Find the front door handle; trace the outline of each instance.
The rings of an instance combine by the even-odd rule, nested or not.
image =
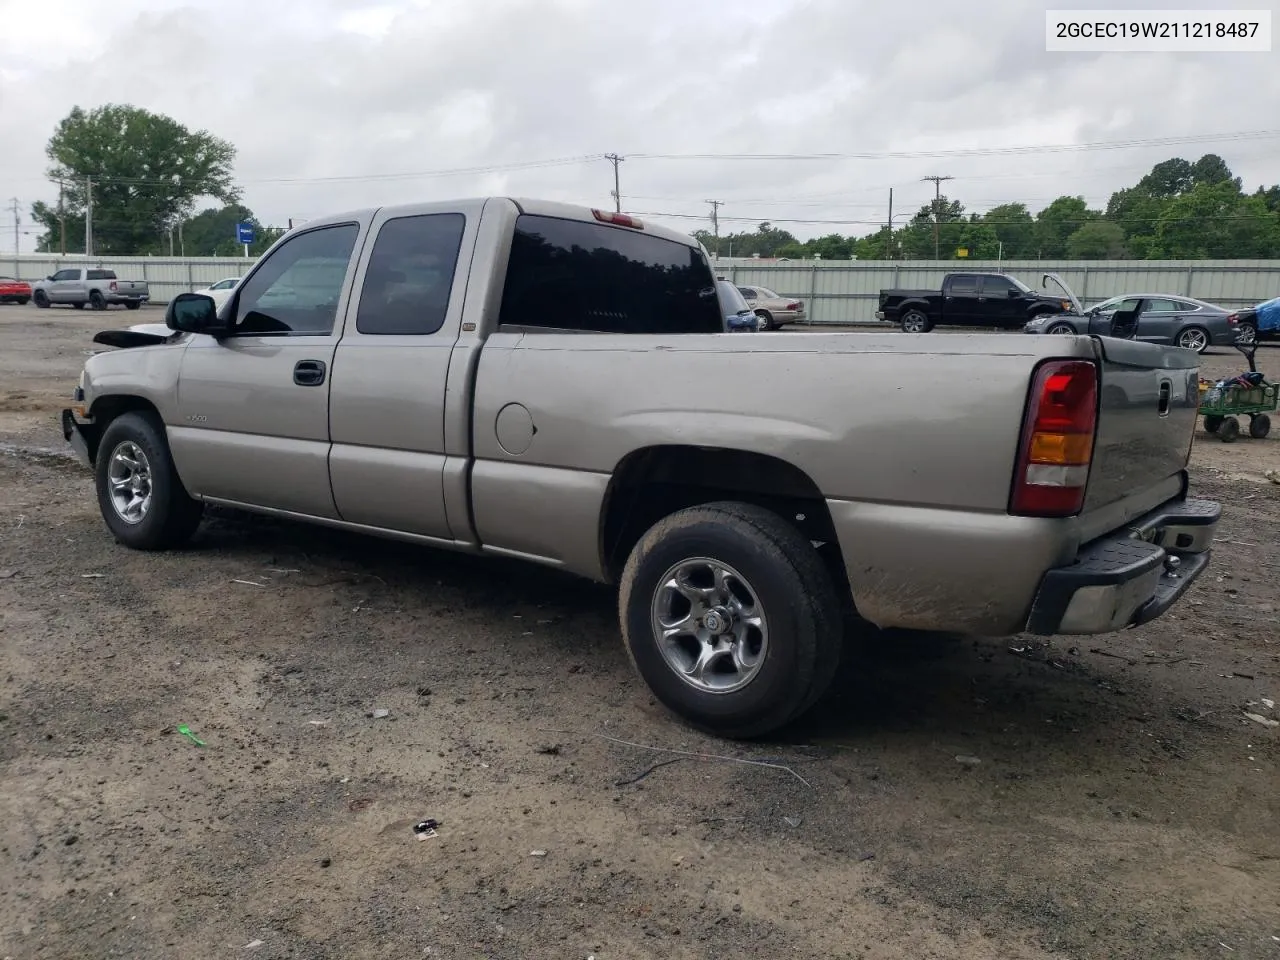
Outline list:
[[[306,386],[320,385],[324,382],[326,367],[324,362],[316,360],[301,360],[294,367],[293,379],[295,384]]]

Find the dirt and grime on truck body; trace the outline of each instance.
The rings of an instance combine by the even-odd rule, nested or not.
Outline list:
[[[762,957],[1131,958],[1274,957],[1280,949],[1280,730],[1261,721],[1280,719],[1280,487],[1265,478],[1280,467],[1280,437],[1225,444],[1198,432],[1192,458],[1193,493],[1224,504],[1212,568],[1173,611],[1137,631],[1087,638],[952,640],[904,634],[868,637],[846,660],[833,695],[799,726],[764,744],[730,743],[691,732],[658,707],[632,671],[618,634],[615,591],[520,563],[448,554],[229,512],[213,516],[187,550],[153,556],[116,547],[102,526],[89,474],[66,456],[56,420],[102,319],[0,306],[0,957],[112,957]],[[1240,355],[1219,349],[1203,358],[1206,376],[1239,372]],[[1258,367],[1280,375],[1280,348],[1262,347]]]

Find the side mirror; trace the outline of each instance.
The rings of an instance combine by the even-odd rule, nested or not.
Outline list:
[[[166,309],[165,320],[166,326],[176,331],[205,334],[215,336],[223,335],[228,332],[228,328],[220,324],[216,304],[212,298],[202,294],[182,293],[170,301]]]

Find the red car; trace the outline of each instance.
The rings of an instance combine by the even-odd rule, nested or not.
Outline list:
[[[32,296],[32,289],[29,283],[9,277],[0,276],[0,303],[15,302],[20,305],[26,305]]]

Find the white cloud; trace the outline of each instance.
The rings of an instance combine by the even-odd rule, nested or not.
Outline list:
[[[606,153],[873,153],[1105,141],[1271,128],[1280,86],[1272,55],[1046,54],[1042,8],[1017,0],[978,0],[961,6],[932,0],[887,5],[847,0],[155,0],[115,0],[104,18],[100,0],[0,0],[0,193],[29,202],[57,195],[43,178],[45,141],[70,107],[127,101],[227,138],[239,148],[236,170],[248,204],[268,223],[320,215],[347,207],[498,192],[609,204],[613,172],[606,161],[420,179],[386,176]],[[1037,155],[805,161],[628,159],[621,167],[627,208],[648,213],[706,214],[706,198],[727,200],[720,214],[727,230],[743,226],[728,218],[883,220],[891,185],[896,211],[914,211],[933,194],[924,174],[950,174],[947,192],[975,210],[1018,199],[1037,208],[1061,193],[1082,194],[1096,204],[1167,156],[1219,152],[1249,186],[1280,179],[1275,140]],[[793,226],[797,234],[869,231],[869,224]]]

